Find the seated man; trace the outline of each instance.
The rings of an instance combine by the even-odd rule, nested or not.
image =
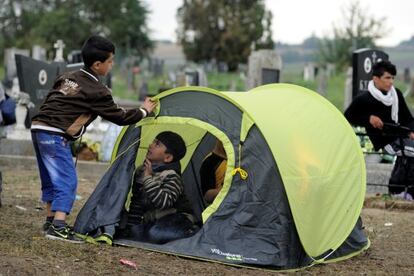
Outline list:
[[[223,185],[225,174],[227,167],[227,157],[223,145],[218,139],[213,150],[205,159],[200,169],[200,176],[202,192],[204,196],[204,199],[207,204],[211,204],[214,200],[217,195],[220,191]]]
[[[389,123],[404,126],[413,129],[414,125],[414,119],[408,108],[401,91],[393,87],[394,78],[397,72],[395,66],[388,61],[381,61],[373,65],[373,76],[368,85],[368,92],[362,93],[355,98],[344,114],[346,118],[351,124],[365,127],[366,131],[376,150],[384,149],[385,153],[402,155],[402,149],[404,146],[404,155],[410,157],[414,157],[414,132],[407,132],[406,137],[403,137],[403,145],[400,145],[400,139],[394,129],[384,127],[384,123]],[[390,192],[399,192],[399,190],[393,190],[390,186]]]
[[[184,157],[186,152],[186,147],[182,138],[178,134],[167,131],[157,135],[155,139],[149,147],[144,164],[136,169],[132,189],[132,195],[127,216],[127,225],[120,237],[128,238],[139,241],[143,241],[162,244],[174,240],[191,236],[195,231],[193,212],[191,207],[185,196],[181,176],[180,159]]]

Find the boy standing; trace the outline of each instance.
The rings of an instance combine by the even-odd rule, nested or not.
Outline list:
[[[37,115],[33,117],[31,130],[33,143],[38,163],[42,187],[42,200],[47,203],[47,217],[43,229],[46,233],[46,238],[63,240],[71,242],[82,242],[74,234],[66,224],[66,215],[70,213],[76,196],[77,180],[76,169],[74,165],[70,148],[69,140],[75,140],[85,132],[87,126],[98,116],[119,125],[126,125],[136,123],[154,110],[156,103],[147,98],[141,108],[126,110],[114,103],[110,90],[99,81],[98,77],[106,75],[112,68],[115,47],[113,43],[101,36],[91,36],[82,47],[82,55],[85,67],[77,71],[65,73],[56,79],[53,87],[47,96]]]
[[[180,160],[185,156],[186,148],[184,141],[177,133],[167,131],[159,133],[149,147],[144,164],[136,169],[132,191],[132,197],[129,205],[127,229],[120,235],[134,240],[158,243],[165,243],[174,240],[191,236],[195,230],[193,225],[194,219],[193,212],[189,202],[185,196],[181,175]]]

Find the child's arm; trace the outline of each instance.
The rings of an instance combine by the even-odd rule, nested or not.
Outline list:
[[[144,102],[143,108],[125,109],[117,105],[114,101],[111,94],[109,92],[102,95],[93,101],[91,106],[91,110],[98,115],[107,120],[119,125],[127,125],[135,123],[145,117],[152,112],[156,105],[156,103],[147,98]]]
[[[143,187],[148,197],[155,206],[159,209],[164,209],[171,208],[177,200],[179,196],[183,193],[183,186],[181,178],[178,174],[173,171],[169,171],[169,173],[165,177],[161,177],[149,175],[144,177],[143,182]]]

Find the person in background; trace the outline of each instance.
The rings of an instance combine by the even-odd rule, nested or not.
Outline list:
[[[208,205],[212,203],[220,191],[223,185],[225,174],[227,167],[227,157],[223,145],[221,141],[217,140],[213,150],[204,160],[200,169],[200,176],[202,192],[204,196],[204,200]]]
[[[394,87],[394,80],[397,73],[395,65],[388,61],[381,61],[373,65],[373,76],[368,85],[368,91],[362,93],[355,98],[347,109],[344,114],[350,124],[365,127],[366,131],[376,150],[384,149],[387,153],[394,154],[401,150],[398,138],[392,129],[388,129],[384,127],[384,123],[389,123],[403,126],[414,129],[414,118],[409,110],[402,93],[399,89]],[[407,155],[414,156],[414,140],[414,133],[410,132],[405,138],[406,151]],[[411,151],[409,147],[413,148]]]
[[[414,119],[400,90],[394,87],[394,79],[397,73],[395,65],[388,61],[381,61],[373,65],[373,74],[372,79],[368,85],[368,91],[362,93],[354,99],[344,114],[350,124],[364,127],[376,151],[382,149],[387,153],[393,155],[397,155],[397,161],[391,176],[390,184],[405,184],[411,182],[407,177],[411,175],[410,169],[414,155],[414,132],[410,131],[414,128]],[[389,192],[393,194],[397,194],[405,189],[404,188],[389,186]],[[401,132],[397,126],[402,126],[408,129],[406,132]],[[414,196],[414,189],[409,188],[407,192]],[[403,197],[406,198],[407,193],[403,192]],[[404,161],[401,157],[409,157]]]

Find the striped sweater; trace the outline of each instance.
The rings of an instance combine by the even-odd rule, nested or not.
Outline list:
[[[187,199],[184,193],[182,178],[175,170],[168,168],[164,170],[153,172],[153,174],[149,176],[143,176],[143,168],[139,167],[136,171],[134,181],[132,188],[132,195],[129,207],[128,221],[131,223],[142,223],[142,217],[145,217],[145,223],[162,217],[162,214],[167,214],[180,212],[192,215],[193,212]]]
[[[166,170],[143,178],[143,189],[153,205],[158,209],[163,209],[172,208],[179,197],[183,192],[183,186],[181,177],[173,170]]]

